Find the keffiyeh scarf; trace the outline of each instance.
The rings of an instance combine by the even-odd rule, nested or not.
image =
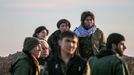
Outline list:
[[[89,36],[95,32],[96,30],[96,25],[93,25],[90,29],[86,30],[81,24],[75,31],[75,33],[76,33],[78,37],[84,37]]]

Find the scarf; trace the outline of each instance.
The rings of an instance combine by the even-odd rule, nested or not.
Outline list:
[[[36,74],[34,75],[40,75],[40,67],[39,63],[37,59],[34,55],[32,55],[34,62],[36,66]]]
[[[81,24],[75,31],[75,33],[76,33],[78,37],[84,37],[91,36],[91,34],[93,34],[96,30],[96,25],[93,25],[90,29],[86,30]]]

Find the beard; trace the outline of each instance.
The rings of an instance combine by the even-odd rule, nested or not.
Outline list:
[[[123,55],[121,51],[117,46],[115,50],[120,56],[124,56]]]

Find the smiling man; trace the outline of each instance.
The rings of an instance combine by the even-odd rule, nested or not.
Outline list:
[[[89,72],[90,72],[89,67],[90,66],[86,63],[88,62],[86,61],[79,56],[77,55],[78,39],[77,35],[74,33],[70,31],[65,31],[67,32],[63,32],[60,37],[59,41],[60,51],[59,55],[56,55],[52,57],[48,63],[48,69],[49,75],[90,75]]]

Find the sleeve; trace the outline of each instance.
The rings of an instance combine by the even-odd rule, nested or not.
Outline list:
[[[101,32],[101,36],[100,43],[100,50],[106,50],[106,40],[105,36],[103,32]]]
[[[30,75],[30,67],[27,61],[25,60],[21,60],[19,61],[18,62],[15,66],[14,69],[14,75]]]
[[[117,64],[115,70],[115,74],[113,75],[129,75],[129,74],[128,70],[127,65],[122,62],[121,62]]]

